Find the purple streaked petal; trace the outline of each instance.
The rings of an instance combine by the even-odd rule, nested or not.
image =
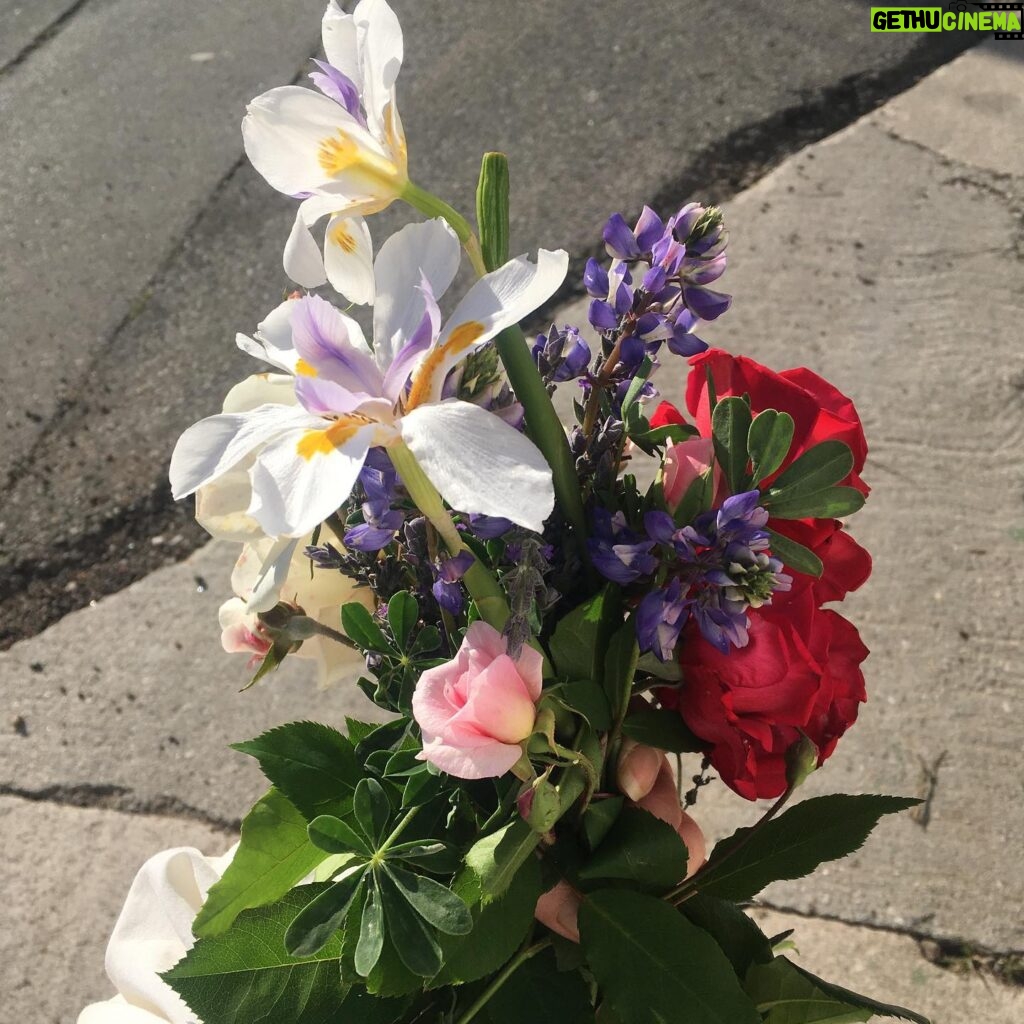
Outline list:
[[[600,299],[596,299],[591,302],[588,313],[589,322],[599,331],[614,330],[618,323],[618,317],[609,303]]]
[[[694,285],[708,285],[719,279],[726,270],[727,262],[727,255],[724,253],[710,260],[688,258],[683,261],[682,273],[686,281]]]
[[[308,295],[294,302],[291,317],[292,339],[296,351],[303,361],[317,374],[335,382],[352,392],[362,392],[375,397],[381,397],[383,384],[380,372],[369,352],[356,347],[350,337],[345,319],[338,309],[318,296]]]
[[[658,293],[665,287],[667,276],[665,269],[659,265],[654,265],[647,270],[642,279],[642,288],[649,293]]]
[[[682,207],[670,221],[672,230],[676,238],[681,242],[685,242],[694,227],[704,212],[704,208],[698,203],[689,203]]]
[[[474,555],[468,551],[464,551],[441,562],[437,570],[440,579],[448,583],[452,583],[461,579],[474,563],[475,559]]]
[[[665,224],[654,210],[645,205],[635,227],[635,239],[640,252],[645,253],[650,252],[655,244],[665,233]]]
[[[360,524],[346,531],[343,538],[343,542],[346,548],[366,553],[372,553],[387,547],[395,537],[395,530],[384,529],[368,524]]]
[[[646,313],[637,320],[636,327],[637,334],[647,342],[662,341],[672,337],[673,329],[665,315],[660,313]]]
[[[366,120],[361,108],[359,92],[354,82],[345,74],[328,63],[314,58],[313,61],[321,71],[311,72],[308,76],[324,95],[338,103],[365,128]]]
[[[412,372],[423,353],[427,351],[440,332],[441,320],[441,312],[427,277],[421,274],[421,281],[418,288],[424,301],[424,314],[417,328],[397,353],[384,378],[384,393],[393,402],[397,402]]]
[[[330,416],[353,412],[372,397],[363,392],[354,393],[334,381],[320,377],[302,377],[295,378],[295,394],[300,404],[309,412],[315,415]]]
[[[614,301],[614,308],[616,313],[621,316],[629,312],[633,305],[633,293],[632,289],[624,279],[615,290]]]
[[[590,258],[587,262],[583,277],[583,282],[587,291],[592,297],[599,298],[607,297],[609,289],[608,271],[594,258]]]

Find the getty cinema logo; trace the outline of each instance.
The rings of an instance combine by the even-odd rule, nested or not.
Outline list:
[[[975,3],[954,2],[945,7],[871,7],[871,32],[916,32],[971,31],[994,32],[996,39],[1024,39],[1024,3]]]

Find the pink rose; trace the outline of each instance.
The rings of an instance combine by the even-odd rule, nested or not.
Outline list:
[[[501,776],[510,770],[522,755],[521,743],[532,733],[536,717],[536,703],[541,696],[543,659],[540,653],[525,645],[518,659],[509,658],[506,641],[496,629],[480,620],[471,626],[454,660],[423,672],[412,699],[413,714],[422,731],[424,748],[419,758],[458,778],[477,779]]]
[[[713,443],[710,438],[694,437],[676,444],[668,441],[663,460],[663,484],[665,500],[669,509],[674,511],[681,502],[692,483],[710,468],[713,456]]]

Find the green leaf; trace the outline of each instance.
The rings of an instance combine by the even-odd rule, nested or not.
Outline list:
[[[342,627],[345,634],[355,643],[366,650],[382,653],[396,653],[368,609],[358,602],[351,602],[342,606],[341,611]]]
[[[551,657],[560,677],[571,679],[595,679],[599,677],[595,670],[599,647],[598,640],[605,607],[605,593],[600,593],[571,611],[558,623],[549,645]]]
[[[767,529],[772,555],[780,559],[787,568],[819,578],[823,572],[823,565],[820,559],[806,547],[775,531]]]
[[[677,711],[656,708],[648,706],[629,713],[625,719],[622,728],[623,734],[640,743],[673,753],[698,752],[704,748],[704,744],[690,731]]]
[[[213,885],[193,924],[193,932],[198,937],[209,937],[226,932],[241,911],[267,904],[279,899],[326,858],[326,854],[311,844],[307,836],[305,820],[296,808],[275,789],[271,789],[253,807],[242,823],[240,846],[221,879]]]
[[[631,882],[640,887],[661,891],[666,890],[677,884],[686,875],[687,848],[675,829],[648,812],[636,807],[626,807],[620,813],[604,839],[589,860],[585,862],[579,872],[580,879],[586,882],[602,880],[622,880]]]
[[[405,651],[408,645],[409,639],[417,623],[419,616],[419,607],[415,598],[408,591],[402,591],[392,596],[387,607],[387,615],[390,628],[396,644],[400,650]]]
[[[465,935],[471,931],[473,924],[469,908],[461,898],[444,885],[427,877],[408,871],[393,864],[384,864],[383,870],[417,914],[430,926],[445,935]]]
[[[564,706],[584,718],[594,730],[605,731],[611,726],[611,714],[607,698],[602,688],[594,680],[586,679],[560,684],[545,691],[545,696],[554,697]]]
[[[345,717],[347,735],[349,739],[353,744],[357,744],[380,727],[380,723],[368,723],[357,720],[349,716]]]
[[[310,722],[295,722],[270,730],[253,740],[232,745],[234,749],[255,757],[271,783],[298,808],[307,819],[311,820],[323,813],[345,812],[346,798],[350,797],[362,774],[352,744],[345,736],[328,726]]]
[[[844,857],[859,849],[882,815],[899,812],[920,803],[918,799],[870,795],[831,795],[807,799],[768,822],[750,838],[751,829],[741,829],[715,847],[708,863],[695,879],[699,891],[721,898],[740,901],[751,899],[772,881],[805,877],[822,863]]]
[[[559,972],[553,950],[547,949],[532,957],[516,969],[486,1004],[483,1012],[491,1024],[572,1024],[594,1024],[594,1011],[591,1003],[589,987],[579,971]]]
[[[851,449],[845,443],[835,440],[827,440],[819,443],[800,455],[774,482],[767,492],[773,503],[776,496],[790,498],[803,497],[826,489],[846,478],[853,469],[854,459]]]
[[[496,832],[477,841],[466,854],[465,862],[475,873],[480,883],[482,898],[486,901],[497,897],[506,891],[522,865],[533,853],[540,840],[540,835],[532,830],[526,822],[518,817]]]
[[[313,956],[328,944],[344,923],[345,916],[364,880],[366,873],[365,865],[356,865],[321,892],[302,909],[285,931],[284,946],[293,957]]]
[[[376,779],[366,778],[360,781],[355,791],[353,806],[356,821],[366,837],[376,848],[383,840],[393,810],[384,789]]]
[[[799,495],[792,497],[786,495],[771,499],[765,502],[772,516],[785,519],[814,518],[840,518],[853,514],[861,508],[865,501],[864,495],[855,488],[847,486],[835,486],[806,495]]]
[[[761,1024],[761,1018],[743,991],[730,963],[714,940],[663,900],[626,890],[603,890],[583,898],[579,920],[582,946],[599,988],[625,1024]]]
[[[747,443],[750,459],[754,470],[751,484],[756,485],[777,471],[789,453],[794,433],[794,422],[790,414],[772,409],[761,411],[753,420],[750,426]]]
[[[477,220],[484,263],[488,271],[492,271],[505,264],[509,257],[509,195],[510,189],[508,160],[504,153],[490,152],[483,155],[476,197]]]
[[[382,871],[378,879],[386,930],[402,962],[409,971],[422,978],[433,977],[440,969],[442,964],[440,947],[435,934],[405,897],[388,871]]]
[[[686,490],[673,515],[677,526],[681,527],[691,524],[698,514],[709,509],[713,501],[715,471],[710,469],[695,478]]]
[[[307,831],[310,842],[321,850],[333,854],[353,853],[369,858],[373,852],[363,839],[349,826],[339,818],[329,815],[320,815],[308,825]]]
[[[767,964],[753,966],[746,977],[746,991],[761,1012],[765,1014],[765,1024],[851,1024],[868,1021],[873,1014],[871,1010],[855,1006],[834,998],[815,985],[809,978],[805,977],[784,957],[780,957]]]
[[[472,932],[463,936],[444,936],[440,938],[444,963],[440,973],[431,981],[430,988],[472,982],[494,973],[517,951],[534,922],[534,907],[542,892],[541,870],[538,859],[531,857],[524,861],[503,896],[486,903],[480,903],[479,881],[474,872],[465,869],[454,882],[454,889],[471,907],[473,922]]]
[[[669,439],[674,443],[680,443],[700,433],[697,428],[689,424],[666,424],[641,433],[631,434],[631,438],[646,450],[656,447],[663,447]]]
[[[368,890],[360,921],[359,936],[354,956],[354,965],[357,973],[362,977],[367,977],[379,960],[383,949],[384,935],[383,913],[379,896],[375,884],[370,884]]]
[[[751,412],[749,404],[741,397],[726,397],[716,404],[712,417],[712,430],[716,459],[721,467],[732,494],[736,494],[749,489],[749,477],[747,472],[748,454],[748,436],[751,426]]]
[[[605,659],[604,670],[602,679],[604,690],[613,714],[616,718],[624,711],[632,693],[632,685],[639,657],[639,652],[635,624],[631,618],[612,634]]]
[[[681,910],[690,921],[711,935],[728,958],[738,976],[742,979],[753,964],[770,962],[774,956],[772,944],[757,925],[736,904],[699,893],[692,893],[681,905]]]
[[[622,810],[625,798],[621,796],[614,796],[592,801],[585,811],[582,819],[583,831],[588,847],[592,850],[596,849],[605,838]]]
[[[321,885],[296,888],[274,905],[241,912],[233,929],[223,935],[200,939],[190,952],[162,977],[188,1005],[192,1013],[208,1024],[338,1024],[343,1021],[358,1021],[362,1024],[391,1024],[402,1016],[405,1003],[375,999],[358,989],[346,994],[339,971],[341,940],[335,936],[314,956],[297,960],[285,954],[284,935],[288,923],[326,887]]]
[[[914,1011],[892,1004],[887,1004],[851,991],[818,978],[798,965],[793,963],[783,956],[773,961],[773,967],[781,962],[788,964],[788,968],[776,968],[785,980],[776,980],[774,984],[782,986],[787,984],[796,990],[799,984],[790,972],[794,972],[807,984],[815,988],[829,998],[874,1015],[903,1019],[920,1024],[931,1024],[928,1018]],[[765,979],[758,978],[757,983],[766,984]],[[772,1024],[776,1024],[775,1019],[769,1016]],[[786,1017],[779,1017],[779,1022],[785,1021]],[[863,1020],[868,1018],[859,1017],[850,1019]],[[748,978],[748,988],[752,979]]]

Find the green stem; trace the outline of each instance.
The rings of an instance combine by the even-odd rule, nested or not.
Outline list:
[[[392,847],[401,834],[417,814],[421,807],[414,807],[407,812],[390,835],[376,852],[376,858],[383,858],[384,854]]]
[[[410,181],[402,192],[401,197],[404,201],[429,217],[439,217],[445,220],[455,232],[464,248],[478,276],[483,276],[487,271],[479,242],[469,222],[452,207],[433,194],[421,188]]]
[[[432,524],[452,555],[470,551],[455,526],[441,496],[424,472],[413,454],[403,442],[398,441],[387,449],[395,468],[413,501]],[[468,590],[476,603],[482,618],[500,632],[511,614],[504,594],[497,580],[474,555],[474,561],[463,577]]]
[[[497,992],[521,965],[546,948],[551,944],[551,939],[547,938],[535,944],[522,950],[506,964],[504,968],[470,1007],[458,1020],[455,1024],[468,1024]]]

